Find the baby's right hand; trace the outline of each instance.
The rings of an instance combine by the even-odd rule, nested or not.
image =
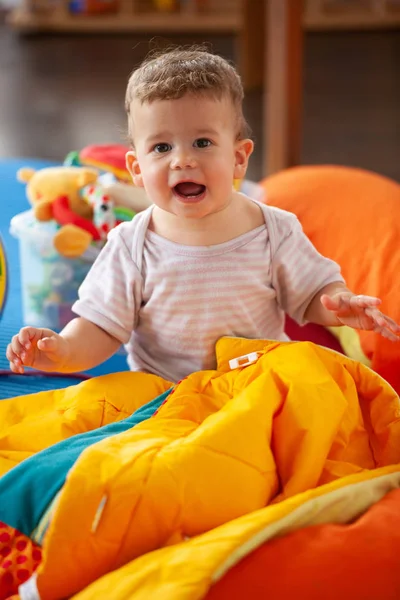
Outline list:
[[[68,355],[68,342],[61,336],[49,329],[29,327],[23,327],[18,334],[13,337],[11,343],[8,345],[6,353],[7,358],[10,362],[10,369],[15,373],[23,373],[25,366],[32,367],[36,369],[50,372],[60,370]]]

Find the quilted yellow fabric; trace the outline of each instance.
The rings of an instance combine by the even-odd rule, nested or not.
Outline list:
[[[44,558],[38,572],[37,584],[42,600],[69,597],[99,579],[78,597],[83,600],[96,597],[186,599],[201,598],[217,568],[247,536],[311,500],[321,495],[358,482],[376,481],[378,475],[392,476],[389,487],[398,485],[400,456],[400,405],[398,395],[378,375],[359,363],[310,343],[283,343],[224,338],[217,344],[218,370],[194,373],[179,384],[155,416],[124,433],[108,438],[84,451],[69,474],[58,501],[57,508],[44,540]],[[26,438],[31,453],[79,431],[84,431],[123,417],[170,387],[170,383],[150,375],[127,373],[99,378],[69,389],[0,403],[0,453],[3,472],[26,455]],[[262,354],[257,362],[245,368],[230,370],[228,360],[257,350]],[[194,595],[168,593],[168,572],[179,589],[192,585],[198,591]],[[123,582],[117,571],[102,580],[98,578],[125,565]],[[110,587],[117,586],[121,591],[110,596]],[[172,577],[174,565],[180,568]]]

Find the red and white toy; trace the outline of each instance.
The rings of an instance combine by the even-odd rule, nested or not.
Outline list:
[[[93,224],[96,229],[101,240],[106,240],[109,231],[118,224],[114,210],[114,203],[101,184],[97,183],[83,187],[81,191],[82,197],[93,207]]]

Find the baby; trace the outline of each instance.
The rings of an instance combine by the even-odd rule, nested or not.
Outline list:
[[[170,381],[178,381],[193,371],[216,368],[215,345],[221,336],[284,340],[284,314],[288,314],[300,323],[312,322],[327,326],[341,325],[377,331],[393,341],[399,338],[400,326],[378,310],[380,299],[355,295],[346,287],[337,264],[319,254],[305,235],[295,215],[259,203],[235,191],[232,181],[244,178],[253,146],[242,110],[243,88],[236,70],[223,58],[199,49],[178,49],[147,60],[131,75],[125,95],[132,149],[126,154],[127,165],[136,186],[143,186],[153,204],[128,223],[123,223],[109,234],[108,241],[82,285],[73,310],[78,316],[58,334],[48,329],[23,327],[6,349],[12,372],[23,373],[25,365],[47,371],[72,372],[90,369],[109,358],[121,344],[126,344],[129,365],[132,370],[154,373]]]

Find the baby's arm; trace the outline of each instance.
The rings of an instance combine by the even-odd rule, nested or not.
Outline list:
[[[45,371],[52,372],[56,371],[66,373],[86,370],[96,366],[114,354],[121,342],[96,325],[83,318],[76,318],[67,324],[65,328],[58,334],[49,329],[26,327],[22,328],[18,334],[14,336],[7,349],[6,354],[9,361],[11,370],[16,373],[23,373],[26,366]]]
[[[312,299],[305,312],[304,316],[305,320],[310,322],[328,327],[342,325],[335,313],[325,307],[321,300],[322,296],[334,297],[337,293],[344,293],[353,296],[352,292],[347,287],[343,282],[339,281],[328,284],[321,289],[320,289]]]
[[[372,330],[393,341],[400,341],[400,326],[387,316],[382,313],[378,308],[381,303],[380,299],[368,296],[356,295],[347,288],[344,283],[339,281],[328,284],[324,287],[314,296],[305,312],[305,320],[328,327],[346,325],[355,329]]]

